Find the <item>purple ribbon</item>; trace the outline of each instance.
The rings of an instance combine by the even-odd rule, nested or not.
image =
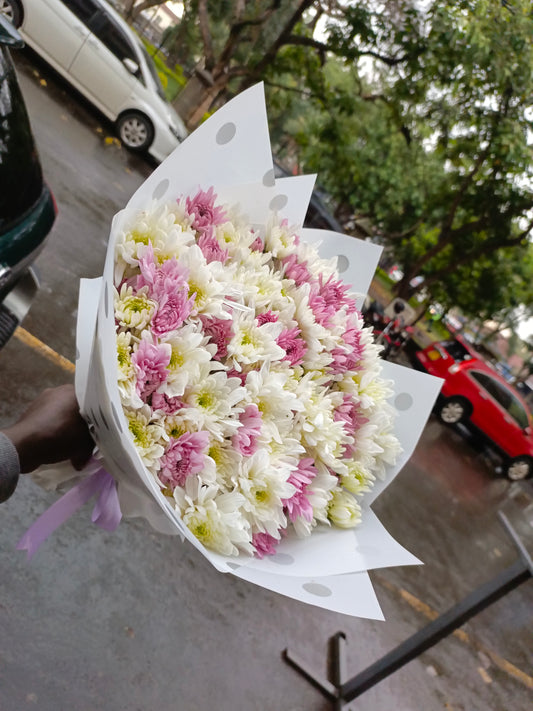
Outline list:
[[[30,560],[43,542],[61,525],[94,496],[98,495],[91,517],[92,522],[109,532],[116,530],[122,518],[115,480],[104,468],[100,468],[90,476],[78,483],[42,514],[21,538],[16,547],[19,550],[27,550]]]

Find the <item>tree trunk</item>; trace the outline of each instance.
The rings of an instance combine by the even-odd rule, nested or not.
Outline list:
[[[189,130],[194,130],[201,121],[202,118],[225,87],[225,84],[221,85],[220,82],[211,84],[197,73],[195,73],[180,92],[172,104],[184,122]]]

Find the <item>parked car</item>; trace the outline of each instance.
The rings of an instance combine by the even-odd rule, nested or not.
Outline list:
[[[115,10],[104,0],[0,0],[0,9],[15,25],[28,45],[65,78],[113,123],[123,144],[132,150],[150,153],[157,160],[162,162],[187,135],[185,125],[167,100],[154,63],[140,39]]]
[[[23,46],[23,40],[10,23],[0,16],[0,258],[0,348],[4,346],[26,314],[38,290],[38,280],[31,265],[44,245],[56,217],[56,207],[51,192],[44,182],[41,168],[24,101],[8,48],[18,48]]]
[[[470,347],[465,342],[452,340],[433,344],[414,354],[418,367],[444,380],[440,395],[435,408],[436,415],[446,424],[464,424],[469,429],[481,434],[503,457],[503,469],[508,479],[519,480],[532,476],[533,470],[533,421],[527,405],[520,394]]]

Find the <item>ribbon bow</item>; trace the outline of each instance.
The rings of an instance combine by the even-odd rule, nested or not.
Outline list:
[[[122,518],[115,480],[106,470],[100,467],[91,475],[77,484],[42,514],[21,538],[16,547],[19,550],[26,550],[30,560],[43,542],[60,526],[95,495],[98,495],[91,516],[92,522],[109,532],[116,530]]]

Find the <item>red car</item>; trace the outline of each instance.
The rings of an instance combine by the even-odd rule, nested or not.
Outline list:
[[[533,472],[533,421],[526,403],[517,391],[513,388],[464,341],[456,339],[433,344],[414,354],[417,366],[431,374],[444,379],[441,393],[434,412],[446,424],[462,424],[472,430],[480,432],[503,456],[503,466],[506,476],[513,480],[521,480],[531,476]]]

